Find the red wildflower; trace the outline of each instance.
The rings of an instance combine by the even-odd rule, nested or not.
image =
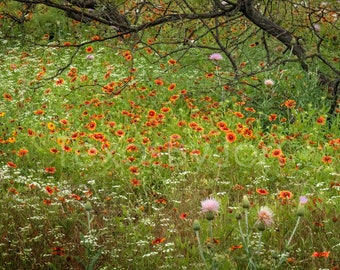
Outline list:
[[[269,121],[275,121],[277,119],[277,115],[276,114],[272,114],[268,117]]]
[[[261,195],[266,195],[270,193],[265,189],[259,188],[255,190],[257,191],[256,192]]]
[[[55,173],[56,169],[55,167],[46,167],[45,170],[46,173],[53,174]]]
[[[9,100],[7,101],[12,101],[13,100],[12,96],[8,93],[4,93],[3,95],[4,99]]]
[[[230,250],[233,251],[237,249],[240,249],[244,246],[242,245],[232,245],[234,246],[230,247]]]
[[[283,190],[279,192],[279,197],[280,199],[284,199],[288,200],[292,198],[293,197],[293,193],[287,190]]]
[[[54,191],[54,189],[49,186],[46,186],[45,189],[46,190],[48,194],[52,195]]]
[[[172,59],[169,59],[168,62],[169,65],[175,65],[177,63],[176,60]]]
[[[327,251],[325,252],[314,252],[312,255],[312,257],[317,258],[324,257],[328,258],[330,253],[331,252]]]
[[[271,156],[273,157],[277,157],[277,158],[283,155],[282,150],[280,149],[275,149],[271,152]]]
[[[155,84],[162,86],[164,84],[163,80],[162,80],[158,78],[158,79],[155,80]]]
[[[55,247],[52,249],[52,255],[63,256],[65,255],[64,248],[63,248],[59,246]]]
[[[28,152],[28,150],[26,149],[20,149],[17,154],[19,157],[25,156]]]
[[[135,187],[136,187],[141,185],[140,180],[139,180],[135,178],[134,178],[130,180],[130,183]]]
[[[86,53],[92,53],[93,51],[93,47],[92,46],[88,46],[86,49]]]
[[[186,218],[187,216],[187,214],[185,213],[181,213],[180,215],[180,219],[182,219],[182,220]]]
[[[175,89],[176,88],[176,84],[174,83],[172,83],[168,86],[168,90],[171,91]]]
[[[152,240],[151,244],[152,242],[152,245],[157,245],[165,241],[167,239],[165,238],[157,238],[153,240]]]
[[[230,143],[232,143],[236,141],[236,134],[232,132],[228,132],[226,135],[226,140]]]
[[[7,163],[8,166],[13,168],[17,168],[17,165],[14,163],[10,161],[8,162]]]
[[[87,151],[88,155],[93,156],[97,155],[98,154],[98,150],[96,148],[92,148]]]
[[[122,130],[120,129],[116,131],[115,134],[120,137],[124,136],[125,132]]]
[[[133,174],[139,174],[139,170],[138,167],[134,166],[131,166],[129,169],[129,171]]]
[[[322,162],[326,164],[328,164],[332,163],[332,157],[327,155],[322,157]]]
[[[294,108],[296,105],[296,101],[294,100],[288,100],[284,102],[284,106],[288,108]]]

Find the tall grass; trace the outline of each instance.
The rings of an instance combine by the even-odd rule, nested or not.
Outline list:
[[[315,73],[301,74],[299,67],[291,64],[285,70],[268,72],[255,80],[273,79],[275,85],[267,86],[263,83],[254,88],[244,83],[233,85],[224,84],[224,79],[229,75],[222,62],[208,60],[210,51],[195,51],[194,56],[188,54],[176,62],[179,55],[174,54],[160,60],[156,54],[149,54],[143,49],[127,50],[122,42],[112,43],[97,43],[82,48],[67,70],[59,74],[57,70],[67,64],[75,49],[71,47],[37,47],[33,49],[8,41],[0,56],[3,68],[1,73],[0,130],[1,153],[0,158],[1,222],[0,269],[274,269],[338,269],[339,265],[339,151],[340,144],[339,117],[333,118],[331,127],[327,125],[329,101],[325,92],[318,86]],[[258,229],[258,212],[261,206],[267,206],[274,212],[274,223],[263,231]],[[201,211],[201,201],[212,196],[220,203],[219,211],[209,221]],[[306,196],[308,200],[302,217],[297,215],[300,196]],[[249,47],[243,54],[252,54],[255,50]],[[195,220],[199,223],[199,230],[192,228]],[[250,206],[244,207],[245,194]],[[167,51],[173,48],[164,46],[162,50]]]

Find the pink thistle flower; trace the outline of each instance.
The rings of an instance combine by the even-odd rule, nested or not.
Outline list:
[[[266,79],[264,82],[264,84],[268,87],[272,87],[274,85],[274,81],[270,79]]]
[[[272,225],[274,221],[273,218],[274,215],[271,209],[265,206],[261,207],[258,213],[258,221],[256,222],[260,222],[264,224],[266,228]]]
[[[209,198],[202,201],[201,202],[201,210],[203,213],[208,212],[218,212],[219,208],[219,202],[212,198]]]
[[[300,196],[299,201],[300,205],[301,203],[302,205],[307,203],[308,202],[308,198],[305,196]]]
[[[223,56],[219,53],[214,53],[209,56],[209,60],[213,60],[218,61],[223,60]]]
[[[94,59],[94,55],[90,54],[89,55],[88,54],[86,58],[89,60],[93,60]]]

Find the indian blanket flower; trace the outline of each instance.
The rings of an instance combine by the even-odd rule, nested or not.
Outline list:
[[[286,100],[284,103],[284,106],[291,109],[294,108],[295,108],[296,104],[296,101],[294,100],[288,99],[290,100]]]
[[[264,207],[261,207],[258,213],[258,218],[257,222],[263,223],[262,224],[266,227],[268,227],[272,225],[274,221],[273,218],[274,215],[271,209],[266,206],[262,206]]]
[[[325,258],[329,257],[330,252],[329,251],[325,251],[323,252],[314,252],[312,255],[312,257],[316,258],[325,257],[327,257]]]
[[[293,193],[287,190],[283,190],[279,192],[279,198],[282,199],[288,200],[292,198],[293,197]]]
[[[211,60],[218,61],[223,60],[223,56],[219,53],[214,53],[209,56],[209,60]]]
[[[322,157],[322,161],[324,164],[328,164],[332,163],[332,157],[327,155]]]
[[[203,213],[210,212],[215,212],[217,213],[219,209],[219,202],[213,198],[209,198],[202,201],[201,202],[201,210]]]
[[[259,189],[256,189],[256,192],[261,195],[267,195],[270,193],[265,189],[261,188],[257,188]]]

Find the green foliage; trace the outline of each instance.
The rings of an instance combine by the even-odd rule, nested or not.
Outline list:
[[[4,67],[0,77],[3,84],[0,90],[0,170],[1,218],[0,269],[201,269],[205,267],[192,227],[193,220],[200,220],[200,235],[204,259],[215,269],[246,269],[249,261],[245,247],[251,248],[258,269],[270,269],[274,265],[287,269],[314,269],[336,267],[340,240],[337,209],[339,194],[339,117],[330,118],[327,114],[331,102],[317,83],[317,66],[307,74],[302,73],[297,63],[287,63],[276,70],[270,70],[257,76],[244,76],[235,81],[227,63],[208,60],[211,50],[195,49],[185,54],[181,51],[173,52],[178,45],[155,44],[156,50],[150,53],[142,45],[130,46],[129,40],[94,42],[80,48],[71,65],[61,72],[75,51],[73,47],[38,46],[34,49],[6,40],[7,47],[1,49],[0,59]],[[58,32],[58,11],[41,9],[41,14],[27,23],[27,29],[39,29],[36,33],[39,37],[52,29]],[[265,230],[260,238],[256,223],[258,208],[268,205],[274,212],[274,225]],[[206,221],[200,210],[200,202],[211,195],[220,201],[220,211],[211,222]],[[67,25],[61,20],[62,27],[71,27],[70,32],[84,33],[84,40],[98,34],[98,26]],[[249,55],[259,60],[264,57],[256,48],[246,46],[234,55],[240,55],[239,64]],[[297,227],[295,216],[300,194],[309,197],[304,214]],[[249,197],[249,211],[245,214],[241,204],[244,194]],[[60,32],[60,44],[76,38]],[[279,195],[285,190],[293,193],[293,197],[284,201]],[[313,257],[314,252],[329,252],[329,258]],[[244,73],[259,69],[257,65],[245,65]],[[242,241],[239,228],[248,233]],[[273,85],[265,85],[266,78],[274,81]],[[145,40],[154,38],[152,30]],[[241,217],[241,228],[236,217]]]

